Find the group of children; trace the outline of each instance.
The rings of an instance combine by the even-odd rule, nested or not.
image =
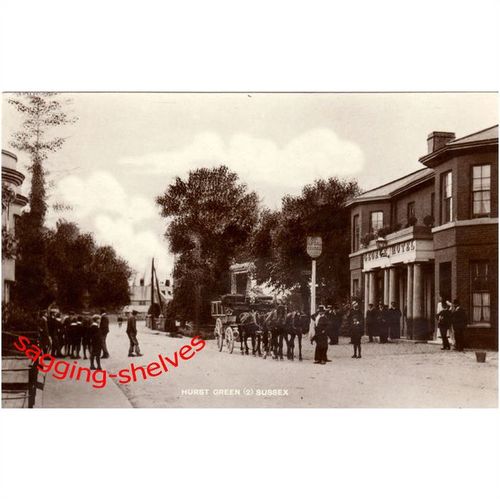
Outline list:
[[[105,340],[106,336],[109,331],[109,321],[104,310],[100,315],[96,314],[92,315],[88,314],[78,315],[73,312],[63,318],[60,312],[52,310],[42,318],[42,328],[46,329],[51,342],[51,355],[57,358],[68,357],[72,359],[80,359],[83,353],[83,359],[90,359],[90,369],[101,369],[100,359],[109,357]]]

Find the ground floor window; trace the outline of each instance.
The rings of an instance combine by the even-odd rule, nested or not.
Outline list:
[[[473,324],[482,323],[490,323],[490,314],[491,302],[489,282],[489,261],[472,261],[470,264],[471,288],[471,321]]]
[[[490,292],[473,292],[472,300],[473,304],[473,308],[472,323],[490,323]]]

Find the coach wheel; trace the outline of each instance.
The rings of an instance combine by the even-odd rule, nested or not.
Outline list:
[[[217,346],[219,351],[222,351],[224,343],[224,339],[223,328],[222,322],[220,318],[217,318],[214,330],[214,335],[217,341]]]
[[[228,326],[225,331],[225,337],[229,353],[232,354],[234,347],[235,340],[234,339],[234,333],[232,327]]]

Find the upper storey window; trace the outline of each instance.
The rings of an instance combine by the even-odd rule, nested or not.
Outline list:
[[[452,219],[453,208],[452,199],[452,172],[450,171],[442,174],[441,190],[441,194],[442,222],[443,224],[451,221]]]
[[[491,170],[490,165],[480,165],[472,167],[472,217],[486,217],[490,215],[490,205],[491,207],[490,198],[491,195],[490,190],[491,181],[490,172]]]
[[[373,233],[377,232],[380,229],[384,226],[383,215],[383,211],[375,211],[370,213],[370,231]]]
[[[359,250],[360,244],[360,233],[361,231],[359,219],[359,215],[355,215],[353,218],[353,252],[355,252]]]

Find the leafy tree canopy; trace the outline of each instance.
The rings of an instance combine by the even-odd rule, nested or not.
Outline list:
[[[280,212],[263,211],[260,216],[259,223],[252,237],[251,248],[256,265],[256,276],[259,282],[269,282],[278,288],[297,289],[301,291],[305,301],[309,293],[309,277],[307,273],[311,266],[311,260],[306,251],[306,239],[308,235],[317,235],[323,238],[323,252],[317,263],[319,282],[319,300],[330,301],[340,301],[349,291],[349,265],[348,258],[350,242],[349,232],[344,229],[349,226],[349,210],[344,206],[348,200],[360,192],[356,182],[333,177],[326,180],[316,180],[313,184],[305,186],[299,196],[285,196],[282,201],[282,208]]]
[[[203,317],[207,317],[209,300],[229,291],[229,278],[228,271],[230,263],[246,244],[256,224],[258,216],[258,198],[255,192],[251,192],[244,183],[239,182],[238,175],[225,166],[220,166],[215,168],[200,168],[189,172],[187,179],[176,178],[156,201],[161,208],[161,215],[167,219],[168,225],[165,234],[172,252],[178,255],[174,275],[176,286],[174,301],[177,306],[177,312],[193,318],[196,287],[201,287]]]

